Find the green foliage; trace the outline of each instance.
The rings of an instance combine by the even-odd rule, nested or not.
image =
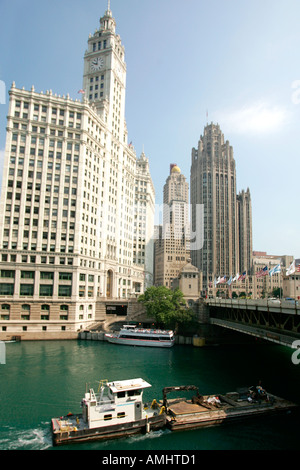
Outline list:
[[[275,297],[282,298],[283,294],[283,292],[282,288],[274,288],[272,292],[272,296]]]
[[[187,309],[184,301],[183,294],[179,289],[171,290],[164,286],[156,287],[152,286],[145,291],[138,299],[144,306],[146,310],[147,316],[153,319],[158,323],[167,328],[173,329],[182,332],[192,324],[195,322],[195,315],[193,311],[189,309]]]

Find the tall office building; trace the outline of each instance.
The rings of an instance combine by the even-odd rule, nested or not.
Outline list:
[[[249,187],[246,191],[242,190],[237,197],[238,221],[239,243],[239,268],[240,272],[245,272],[245,270],[247,274],[252,274],[252,210],[251,197]]]
[[[178,165],[172,164],[170,167],[170,174],[167,179],[163,191],[163,222],[162,226],[158,232],[158,236],[155,242],[155,285],[164,285],[169,288],[172,287],[172,280],[177,277],[180,271],[189,258],[189,223],[188,184]]]
[[[105,313],[105,300],[126,299],[136,292],[144,292],[146,271],[150,283],[153,272],[152,259],[146,256],[134,257],[136,235],[146,241],[150,229],[142,227],[138,234],[134,224],[136,211],[145,210],[150,222],[154,215],[154,193],[148,164],[144,157],[137,160],[133,146],[127,142],[127,130],[125,116],[126,67],[123,45],[115,30],[116,24],[109,7],[100,21],[100,27],[88,40],[88,47],[84,55],[83,100],[71,100],[69,96],[58,96],[50,91],[38,93],[34,90],[17,89],[14,82],[9,92],[10,98],[7,122],[7,132],[0,211],[0,335],[19,334],[26,331],[31,334],[72,333],[91,324]],[[143,180],[151,195],[135,206],[137,193]]]
[[[240,197],[240,209],[238,213],[236,187],[236,166],[233,154],[233,149],[225,138],[218,125],[211,123],[205,127],[203,136],[200,137],[197,148],[192,148],[192,157],[190,187],[192,212],[191,231],[196,233],[197,221],[198,214],[197,205],[202,207],[203,221],[203,243],[191,252],[192,263],[203,273],[203,288],[206,294],[213,295],[214,280],[219,277],[235,275],[240,269],[244,269],[240,262],[239,223],[242,228],[243,249],[242,258],[247,264],[252,251],[252,236],[248,233],[252,231],[251,216],[251,206],[250,193]],[[246,205],[249,209],[246,217]]]
[[[143,267],[141,274],[144,278],[144,289],[153,285],[154,229],[155,197],[155,192],[153,183],[151,178],[149,166],[149,161],[144,152],[141,155],[137,161],[135,187],[134,229],[133,252],[133,261],[135,265]],[[132,291],[139,294],[142,283],[139,283]]]

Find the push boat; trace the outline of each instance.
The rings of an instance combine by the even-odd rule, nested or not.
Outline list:
[[[123,326],[118,333],[109,333],[105,334],[105,337],[108,342],[117,344],[122,345],[141,346],[158,347],[172,347],[175,342],[175,336],[173,330],[147,329],[143,328],[139,328],[135,325],[123,325]]]
[[[154,399],[151,404],[144,404],[142,398],[144,389],[152,386],[141,378],[112,382],[100,381],[97,393],[92,388],[87,391],[81,402],[82,410],[82,414],[75,415],[71,413],[64,417],[51,419],[51,424],[53,445],[56,446],[79,441],[87,441],[125,437],[132,435],[163,428],[166,421],[166,417],[162,409]]]

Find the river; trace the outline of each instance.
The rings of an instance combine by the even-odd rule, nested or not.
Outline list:
[[[85,341],[72,341],[6,343],[6,364],[0,366],[0,450],[60,450],[52,447],[50,428],[50,418],[80,411],[80,402],[85,392],[86,383],[97,390],[97,381],[104,379],[111,381],[141,377],[153,385],[144,392],[144,400],[162,399],[162,387],[176,385],[197,385],[201,394],[226,393],[239,387],[257,384],[261,379],[264,387],[272,393],[300,403],[300,365],[292,364],[292,350],[277,345],[254,342],[250,344],[209,346],[202,348],[177,345],[169,349],[143,348],[113,345],[105,342]],[[248,449],[254,450],[273,449],[297,450],[299,446],[297,412],[287,415],[255,419],[243,422],[176,433],[166,430],[114,441],[74,444],[62,448],[75,450],[130,451],[140,450],[157,451],[235,450]]]

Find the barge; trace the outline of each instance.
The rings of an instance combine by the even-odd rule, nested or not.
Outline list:
[[[224,394],[202,396],[199,392],[198,388],[194,386],[183,386],[179,387],[167,387],[163,389],[163,405],[166,415],[166,427],[173,431],[197,429],[203,427],[221,424],[253,417],[264,416],[279,413],[287,413],[296,408],[296,404],[266,392],[260,386],[240,389],[236,392],[231,392]],[[167,400],[167,393],[182,390],[196,390],[196,395],[189,400],[182,398]]]
[[[86,392],[81,404],[82,408],[82,414],[74,415],[69,413],[66,417],[54,418],[51,421],[52,439],[54,446],[62,445],[67,443],[126,437],[131,435],[150,431],[163,428],[166,422],[166,416],[155,400],[150,404],[144,404],[142,400],[143,390],[152,386],[142,379],[137,379],[114,382],[101,381],[97,393],[92,389]]]
[[[168,429],[172,431],[189,430],[231,422],[248,418],[289,412],[299,405],[268,393],[259,386],[241,389],[236,392],[214,395],[200,395],[198,388],[194,385],[167,387],[163,388],[163,400],[158,402],[154,399],[151,403],[142,403],[143,390],[152,386],[142,379],[136,379],[111,382],[101,381],[97,393],[92,389],[87,390],[81,403],[82,413],[77,415],[69,414],[64,417],[51,419],[52,440],[54,446],[77,442],[123,438],[134,434],[147,433],[153,430]],[[167,399],[168,392],[196,391],[190,399],[185,398]]]
[[[175,342],[175,336],[173,330],[148,329],[135,327],[137,325],[124,325],[118,333],[109,333],[105,334],[105,337],[108,342],[121,345],[139,346],[156,347],[172,347]]]

